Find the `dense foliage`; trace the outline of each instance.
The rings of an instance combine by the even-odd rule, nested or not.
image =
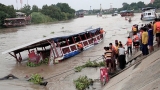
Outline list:
[[[0,26],[2,26],[4,22],[4,19],[7,18],[11,18],[16,16],[16,15],[13,5],[9,6],[5,6],[5,5],[0,3]]]
[[[83,68],[88,67],[101,67],[105,66],[105,62],[103,61],[99,62],[93,61],[93,62],[89,60],[90,61],[87,61],[84,65],[75,67],[74,70],[75,68],[75,72],[80,72]]]
[[[47,58],[45,58],[45,59],[39,62],[40,63],[32,62],[30,60],[27,62],[27,66],[32,67],[36,67],[41,65],[42,64],[48,64],[49,63],[49,59]]]
[[[119,9],[119,11],[124,10],[141,10],[142,8],[149,7],[154,7],[158,9],[159,7],[160,9],[160,0],[155,0],[153,4],[152,3],[146,4],[144,2],[140,1],[136,3],[137,2],[134,2],[130,4],[124,2],[122,5],[123,7]]]
[[[50,20],[42,21],[44,20],[40,21],[35,20],[37,19],[32,20],[35,24],[35,22],[42,23],[42,22],[45,23],[47,21],[48,22],[52,21],[56,19],[57,20],[66,20],[74,18],[75,14],[75,10],[70,7],[67,3],[57,3],[56,5],[54,4],[48,5],[50,6],[46,5],[43,5],[41,10],[40,8],[39,10],[38,6],[34,5],[32,7],[28,5],[24,5],[24,6],[20,11],[27,14],[27,15],[34,15],[36,14],[34,12],[38,12],[36,15],[38,14],[42,16],[38,16],[40,17],[38,18],[43,17],[46,19],[49,19],[50,17]],[[31,14],[33,13],[34,13],[34,14]]]
[[[32,22],[35,23],[42,23],[51,22],[57,20],[66,20],[71,19],[75,17],[75,10],[70,7],[67,3],[58,3],[55,5],[53,4],[49,6],[47,5],[43,5],[42,9],[39,9],[38,6],[34,5],[33,6],[27,5],[25,3],[24,7],[19,10],[15,10],[13,6],[14,5],[8,6],[7,6],[3,4],[0,3],[0,26],[2,26],[4,22],[4,19],[7,18],[12,18],[16,17],[16,11],[25,13],[27,16],[30,15],[31,15],[32,19],[33,19]]]
[[[35,83],[33,84],[38,84],[42,83],[43,79],[42,78],[39,74],[33,74],[29,80],[29,81]]]
[[[33,12],[32,14],[31,12],[32,20],[31,19],[32,23],[36,24],[41,23],[43,23],[55,21],[55,19],[53,19],[50,17],[39,12]]]
[[[92,79],[90,79],[86,76],[81,76],[76,80],[74,80],[74,84],[75,84],[77,90],[85,90],[85,89],[90,87],[88,86],[92,84]]]

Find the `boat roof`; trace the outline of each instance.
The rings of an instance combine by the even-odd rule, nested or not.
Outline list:
[[[50,45],[51,44],[47,41],[50,40],[48,41],[54,40],[54,42],[58,42],[58,40],[65,39],[73,36],[80,35],[81,35],[87,32],[92,33],[94,33],[98,30],[100,30],[100,28],[95,28],[97,29],[94,29],[90,30],[92,29],[86,30],[83,32],[76,34],[66,36],[58,37],[53,37],[55,38],[51,37],[47,37],[35,40],[35,41],[22,45],[9,50],[2,52],[2,54],[4,54],[12,52],[18,53],[26,50],[32,49],[37,47],[41,47]]]
[[[4,20],[19,20],[24,19],[26,18],[7,18]]]
[[[145,7],[147,8],[142,8],[143,12],[145,10],[156,9],[153,7]]]
[[[120,13],[127,12],[133,12],[133,10],[124,10],[119,12],[122,12]]]

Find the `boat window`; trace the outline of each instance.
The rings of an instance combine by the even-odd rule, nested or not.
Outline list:
[[[148,15],[151,15],[151,13],[148,13]]]
[[[85,34],[81,35],[80,36],[82,40],[86,40]]]
[[[69,37],[68,39],[69,45],[74,43],[73,39],[71,38],[73,37]]]
[[[91,33],[91,36],[94,37],[95,35],[95,33]]]
[[[90,33],[88,31],[86,34],[87,38],[90,38]]]
[[[65,39],[60,39],[62,40],[59,40],[60,47],[68,46],[67,45],[67,43]]]
[[[74,37],[75,42],[79,42],[80,40],[79,36],[78,35]]]

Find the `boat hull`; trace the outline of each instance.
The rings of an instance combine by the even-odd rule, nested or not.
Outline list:
[[[143,17],[142,20],[145,21],[151,21],[155,19],[157,17]]]
[[[59,62],[60,62],[64,60],[74,56],[82,52],[82,51],[77,50],[73,50],[75,51],[69,52],[65,54],[59,58],[59,57],[55,59],[57,64]],[[89,49],[93,47],[97,44],[101,43],[103,40],[104,39],[102,38],[98,40],[97,39],[97,43],[94,43],[94,42],[83,47],[83,51],[88,50]],[[103,33],[103,38],[105,36],[105,33]],[[85,42],[85,41],[82,41],[82,43]],[[95,38],[97,37],[99,36],[95,36]],[[89,40],[85,40],[87,41]]]

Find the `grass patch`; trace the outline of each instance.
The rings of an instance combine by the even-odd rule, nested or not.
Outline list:
[[[91,86],[93,82],[94,81],[86,76],[81,76],[76,80],[74,80],[74,84],[75,84],[77,90],[85,90],[87,87],[88,89],[90,84]]]
[[[86,67],[100,67],[105,66],[105,62],[102,61],[100,62],[93,61],[93,62],[89,60],[90,61],[87,61],[84,65],[75,67],[74,70],[75,68],[75,72],[81,72],[82,69]]]

